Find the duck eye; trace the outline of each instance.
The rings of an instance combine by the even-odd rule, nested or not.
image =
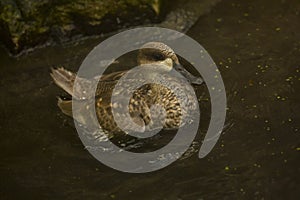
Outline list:
[[[154,61],[155,60],[159,61],[164,60],[164,55],[157,53],[153,54]]]

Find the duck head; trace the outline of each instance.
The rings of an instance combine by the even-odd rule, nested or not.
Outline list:
[[[169,71],[174,68],[176,70],[182,74],[190,83],[199,85],[203,83],[203,82],[202,78],[194,76],[183,67],[180,63],[178,58],[176,54],[170,47],[163,43],[157,42],[151,42],[144,44],[139,50],[139,51],[137,59],[139,65],[152,64],[161,64],[165,66],[166,67],[165,69]]]

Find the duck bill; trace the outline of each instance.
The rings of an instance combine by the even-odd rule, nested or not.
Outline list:
[[[202,78],[201,77],[197,77],[193,75],[189,72],[180,64],[175,64],[174,67],[177,71],[181,73],[188,81],[189,83],[197,85],[201,85],[204,82]]]

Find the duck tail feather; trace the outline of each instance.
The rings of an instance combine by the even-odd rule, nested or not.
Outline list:
[[[73,96],[73,89],[74,83],[76,76],[76,74],[66,70],[63,68],[61,67],[56,69],[52,68],[51,71],[51,73],[50,74],[55,83],[64,90],[72,96]]]
[[[57,104],[59,108],[60,108],[62,112],[68,116],[72,117],[73,113],[72,112],[72,100],[64,100],[59,97],[58,98],[58,102]]]

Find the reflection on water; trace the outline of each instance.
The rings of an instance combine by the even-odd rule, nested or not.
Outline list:
[[[299,184],[299,105],[300,37],[298,28],[300,4],[295,0],[285,1],[257,0],[243,4],[236,0],[220,2],[210,13],[202,17],[188,33],[208,50],[218,65],[224,80],[228,97],[228,112],[227,121],[228,127],[211,153],[203,159],[198,159],[197,154],[190,153],[167,168],[152,173],[135,175],[118,172],[103,165],[96,160],[84,149],[70,120],[61,113],[56,105],[56,95],[63,93],[50,81],[49,68],[62,65],[75,72],[86,55],[101,39],[90,39],[75,45],[50,47],[39,50],[27,56],[16,59],[9,58],[1,51],[0,95],[1,99],[0,133],[2,137],[0,141],[1,173],[0,191],[1,199],[27,198],[112,199],[272,199],[297,199]],[[202,112],[209,112],[206,94],[201,97]],[[198,150],[201,134],[192,149]],[[204,127],[210,117],[203,118]],[[128,67],[133,63],[127,62]]]

